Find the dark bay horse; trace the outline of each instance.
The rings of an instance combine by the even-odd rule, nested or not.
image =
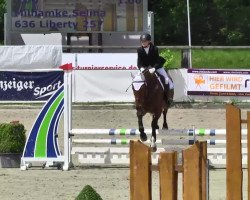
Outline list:
[[[143,142],[147,140],[147,136],[144,131],[143,120],[143,116],[147,113],[152,114],[152,120],[151,125],[152,129],[151,144],[152,151],[157,151],[156,142],[156,129],[160,129],[157,122],[163,112],[163,128],[168,130],[168,126],[166,118],[167,112],[169,107],[164,99],[164,89],[159,81],[159,77],[156,72],[152,74],[146,69],[141,73],[135,77],[134,77],[132,85],[134,95],[135,99],[135,104],[137,112],[138,122],[140,134],[140,138]]]

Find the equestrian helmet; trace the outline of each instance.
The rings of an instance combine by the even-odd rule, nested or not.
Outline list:
[[[145,33],[140,36],[140,40],[141,42],[146,41],[151,41],[151,35],[147,33]]]

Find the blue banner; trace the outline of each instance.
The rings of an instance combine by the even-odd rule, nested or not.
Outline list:
[[[1,71],[0,74],[0,101],[47,101],[56,90],[62,86],[63,82],[63,71],[59,71],[37,72],[23,72],[9,71],[5,72]]]

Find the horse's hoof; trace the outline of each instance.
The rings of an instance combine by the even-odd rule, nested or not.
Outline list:
[[[147,136],[144,132],[144,134],[140,134],[140,140],[143,142],[147,141]]]
[[[157,150],[157,146],[153,146],[153,148],[151,145],[151,152],[156,152]]]
[[[164,130],[168,130],[168,125],[167,124],[163,124],[162,130],[163,129]]]
[[[157,146],[155,142],[157,141],[155,139],[152,135],[151,140],[151,145],[150,143],[151,150],[152,152],[156,152],[157,150]]]

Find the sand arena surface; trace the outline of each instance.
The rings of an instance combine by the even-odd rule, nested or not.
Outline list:
[[[75,198],[84,186],[88,184],[95,188],[97,192],[101,195],[104,200],[129,200],[129,168],[109,168],[87,167],[82,166],[66,172],[54,169],[32,168],[26,171],[21,171],[18,169],[0,169],[0,200],[6,200],[15,199],[32,200],[37,199],[41,200],[50,199],[70,200]],[[104,109],[80,109],[78,107],[73,110],[73,128],[137,128],[137,121],[135,109]],[[185,109],[173,108],[169,110],[168,119],[169,127],[175,129],[185,129],[194,127],[199,128],[225,128],[225,110],[223,107],[214,109],[209,109],[205,107],[197,109]],[[36,117],[40,110],[40,106],[28,107],[12,107],[5,108],[3,105],[0,109],[1,114],[0,123],[19,120],[25,127],[28,133]],[[219,200],[224,200],[226,196],[226,174],[225,170],[218,170],[214,171],[210,171],[210,199]],[[158,176],[156,172],[153,172],[153,192],[154,200],[159,200],[159,191]],[[145,128],[150,128],[151,116],[147,115],[144,119],[144,124]],[[246,118],[247,109],[242,109],[242,118]],[[59,134],[62,133],[63,124],[60,124],[59,130]],[[244,185],[244,196],[246,193],[246,183]],[[179,200],[181,196],[181,188],[179,190]],[[159,125],[162,126],[162,119],[160,119]],[[245,172],[244,179],[245,183],[247,179]],[[181,174],[179,184],[181,186]]]

